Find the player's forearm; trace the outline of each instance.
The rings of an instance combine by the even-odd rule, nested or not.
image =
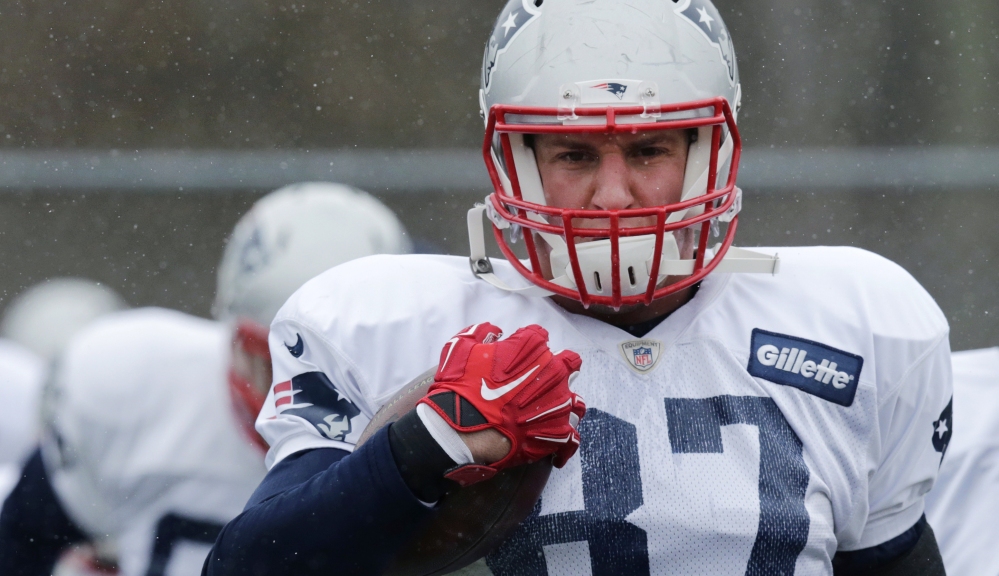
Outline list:
[[[0,517],[0,574],[7,576],[48,576],[62,552],[71,545],[85,539],[85,535],[73,523],[66,514],[47,479],[40,452],[36,451],[25,465],[20,480],[5,502]]]
[[[213,576],[230,576],[265,573],[328,574],[331,566],[339,574],[379,574],[394,555],[432,513],[428,507],[417,500],[401,478],[390,448],[387,430],[383,430],[353,453],[333,463],[325,470],[298,484],[256,502],[256,495],[244,512],[223,529],[206,563],[204,573]]]

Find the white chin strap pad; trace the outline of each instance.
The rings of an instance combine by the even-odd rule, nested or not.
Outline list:
[[[655,234],[619,238],[619,273],[622,297],[645,293],[648,289],[655,247]],[[612,296],[612,287],[611,240],[605,239],[576,244],[577,261],[587,292],[595,295]],[[560,246],[554,247],[551,256],[552,269],[554,273],[563,272],[564,276],[552,280],[557,284],[576,287],[575,279],[565,243],[563,241]],[[679,260],[679,249],[672,233],[667,232],[663,239],[662,261]]]

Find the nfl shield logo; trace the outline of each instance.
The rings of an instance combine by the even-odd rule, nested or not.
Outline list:
[[[651,348],[645,347],[641,347],[633,349],[634,359],[634,364],[639,367],[649,366],[653,363],[652,352]]]
[[[653,370],[657,363],[663,349],[663,345],[661,341],[650,339],[641,339],[624,342],[619,345],[623,358],[631,369],[640,374],[645,374]]]

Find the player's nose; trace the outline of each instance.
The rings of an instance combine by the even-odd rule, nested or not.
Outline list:
[[[600,161],[593,182],[594,189],[592,199],[593,209],[608,210],[618,210],[637,207],[636,199],[631,190],[629,170],[624,154],[616,152],[601,154]]]

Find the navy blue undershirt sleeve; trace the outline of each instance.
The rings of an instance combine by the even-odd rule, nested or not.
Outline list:
[[[841,551],[836,553],[833,562],[835,576],[881,576],[901,574],[908,576],[943,576],[944,570],[939,550],[932,531],[924,514],[916,524],[898,536],[886,542],[874,547],[853,551]]]
[[[61,554],[70,546],[86,539],[85,534],[72,521],[62,507],[47,478],[40,451],[36,450],[24,466],[20,480],[6,500],[0,513],[0,574],[7,576],[48,576]]]
[[[415,497],[402,478],[392,454],[387,426],[351,454],[332,449],[316,449],[284,461],[271,470],[240,515],[227,524],[218,537],[202,571],[204,576],[243,576],[272,574],[321,575],[368,575],[381,573],[395,555],[434,512]]]
[[[350,453],[344,450],[327,448],[308,450],[296,453],[284,459],[271,469],[251,496],[243,510],[248,510],[274,496],[303,483],[320,473],[328,469]]]

